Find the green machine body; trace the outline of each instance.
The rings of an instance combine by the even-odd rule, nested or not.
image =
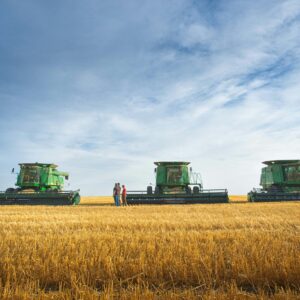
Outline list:
[[[254,189],[248,193],[248,201],[254,202],[275,201],[291,201],[300,200],[300,160],[272,160],[263,162],[266,166],[262,168],[261,172],[260,181],[261,189]]]
[[[189,166],[191,162],[181,161],[159,161],[153,163],[156,165],[155,172],[155,182],[154,191],[152,185],[148,186],[146,191],[138,191],[134,190],[128,191],[127,198],[127,204],[185,204],[208,203],[226,203],[229,201],[227,189],[203,189],[202,179],[201,178],[200,173],[193,172]]]
[[[17,176],[16,188],[9,188],[4,192],[0,192],[0,204],[4,205],[17,204],[24,204],[31,205],[35,204],[44,205],[42,204],[51,205],[75,205],[80,203],[80,197],[79,190],[73,191],[63,191],[65,180],[69,178],[69,174],[66,172],[57,171],[57,165],[53,164],[35,162],[37,163],[19,163],[20,170]]]

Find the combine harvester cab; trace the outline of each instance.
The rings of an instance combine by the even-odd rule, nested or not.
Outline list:
[[[218,189],[204,190],[200,174],[192,172],[192,169],[188,167],[189,162],[155,162],[156,184],[154,190],[151,185],[147,187],[147,191],[128,191],[127,196],[127,203],[135,205],[140,204],[185,204],[208,203],[225,203],[229,202],[228,193],[226,189]]]
[[[300,201],[300,160],[274,160],[272,161],[266,161],[262,163],[266,165],[266,167],[262,168],[260,181],[261,189],[254,189],[248,193],[248,202],[264,202],[287,201]]]
[[[16,186],[18,188],[9,188],[4,192],[0,192],[0,205],[24,204],[25,205],[75,205],[79,204],[80,200],[79,190],[75,191],[63,191],[64,180],[69,178],[69,174],[65,172],[61,172],[57,170],[57,165],[53,164],[39,163],[20,163],[20,172],[18,173]]]

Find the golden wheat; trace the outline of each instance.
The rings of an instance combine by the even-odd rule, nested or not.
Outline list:
[[[300,262],[299,258],[300,242],[300,203],[268,203],[264,204],[248,203],[174,206],[148,206],[114,207],[112,197],[100,198],[87,197],[82,199],[82,204],[76,207],[10,206],[0,207],[0,299],[111,299],[112,297],[126,299],[146,299],[167,298],[178,299],[197,299],[201,297],[207,299],[250,299],[274,297],[278,299],[299,298],[300,292]]]

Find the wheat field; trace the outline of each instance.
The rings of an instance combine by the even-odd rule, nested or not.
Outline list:
[[[83,197],[81,205],[73,207],[29,206],[0,206],[0,299],[269,299],[300,299],[300,202],[280,203],[241,203],[246,199],[236,196],[231,204],[113,207],[112,197]]]

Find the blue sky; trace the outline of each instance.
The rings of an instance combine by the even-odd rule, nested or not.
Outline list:
[[[258,186],[261,162],[270,159],[299,159],[300,141],[300,4],[299,0],[257,1],[177,1],[114,1],[2,0],[0,6],[0,190],[13,185],[15,178],[9,171],[20,162],[55,162],[64,170],[70,172],[70,189],[80,188],[84,195],[110,194],[114,182],[126,183],[129,189],[145,188],[150,182],[154,183],[153,160],[186,160],[192,162],[193,169],[201,172],[205,188],[228,188],[232,194],[245,193]]]

